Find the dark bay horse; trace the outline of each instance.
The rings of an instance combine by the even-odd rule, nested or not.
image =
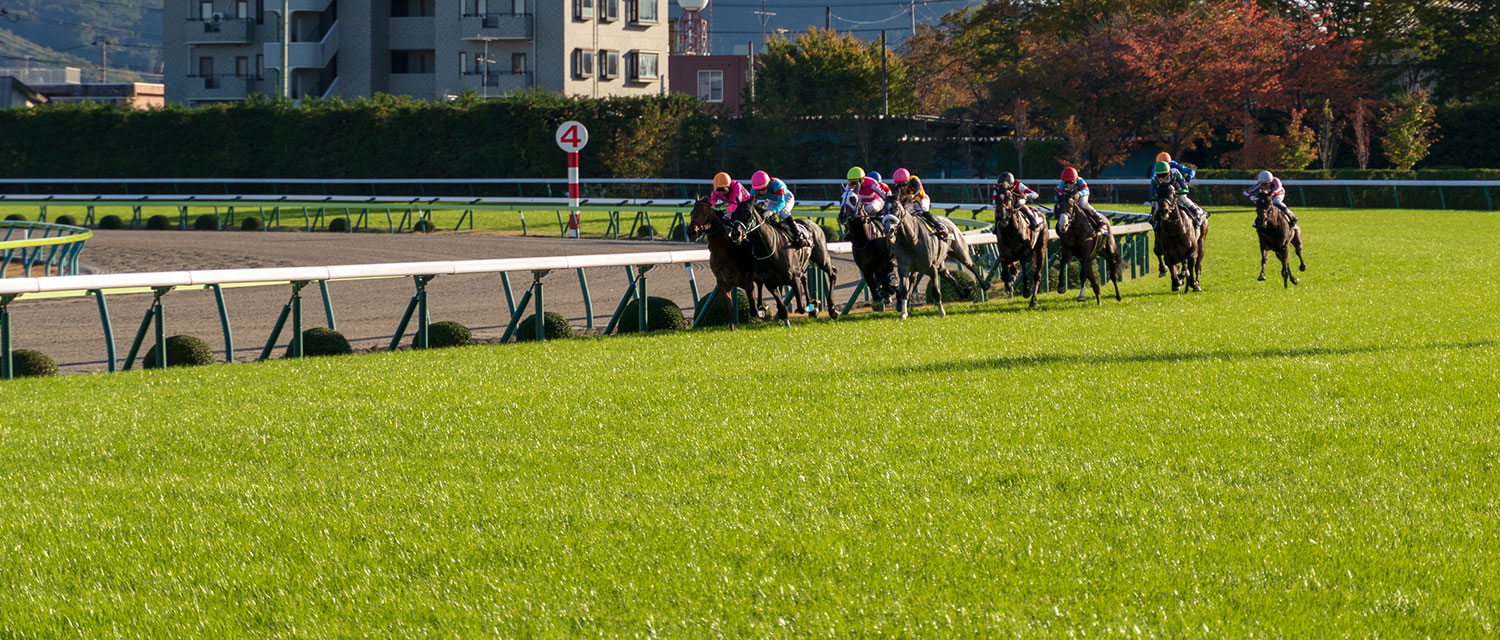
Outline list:
[[[716,211],[707,198],[697,197],[689,217],[689,230],[695,234],[703,234],[707,241],[710,254],[710,268],[715,277],[720,296],[727,308],[731,331],[735,326],[737,313],[734,294],[736,289],[744,290],[748,300],[754,301],[759,309],[761,287],[755,278],[754,259],[748,246],[738,245],[729,240],[726,226],[721,215]]]
[[[859,269],[872,299],[873,307],[882,311],[897,292],[896,260],[890,241],[879,221],[864,213],[857,194],[850,190],[841,201],[838,220],[846,230],[847,239],[851,244],[853,260]]]
[[[1044,227],[1038,230],[1032,228],[1024,198],[1016,194],[1011,194],[996,208],[995,231],[999,261],[1002,268],[1002,279],[1008,292],[1014,292],[1019,284],[1023,296],[1029,295],[1031,309],[1036,307],[1041,274],[1047,258],[1048,230]],[[1029,266],[1030,280],[1025,280]],[[1011,276],[1013,264],[1016,272]]]
[[[1201,225],[1195,224],[1191,213],[1181,206],[1177,199],[1174,186],[1169,184],[1160,187],[1159,198],[1153,205],[1153,213],[1158,221],[1155,237],[1157,252],[1171,277],[1173,292],[1181,290],[1185,285],[1198,292],[1202,291],[1200,279],[1209,221],[1204,220]]]
[[[1270,194],[1263,189],[1256,193],[1256,202],[1257,210],[1263,221],[1262,227],[1257,230],[1262,257],[1259,281],[1266,280],[1265,270],[1268,253],[1274,251],[1282,265],[1283,287],[1299,284],[1299,279],[1293,274],[1288,262],[1288,245],[1294,247],[1299,261],[1299,271],[1306,271],[1306,266],[1302,253],[1302,231],[1299,226],[1292,226],[1283,212],[1272,204]]]
[[[1066,267],[1074,256],[1080,260],[1084,283],[1080,283],[1079,302],[1085,301],[1085,283],[1092,285],[1097,304],[1101,304],[1101,288],[1095,268],[1096,259],[1102,255],[1106,260],[1108,274],[1113,282],[1117,301],[1122,300],[1118,287],[1123,266],[1118,247],[1112,234],[1097,230],[1089,216],[1081,214],[1076,205],[1077,195],[1058,201],[1055,210],[1060,219],[1066,219],[1068,224],[1058,230],[1060,249],[1058,264],[1059,278],[1058,293],[1066,293]]]
[[[795,219],[795,223],[801,225],[810,240],[811,247],[793,248],[793,240],[769,224],[770,215],[748,201],[737,207],[728,230],[728,237],[732,242],[746,247],[751,251],[755,279],[771,290],[778,309],[777,317],[786,326],[790,326],[788,311],[779,292],[782,287],[790,287],[799,308],[805,309],[810,317],[817,317],[817,308],[808,294],[807,269],[810,263],[818,266],[828,275],[829,285],[823,300],[815,301],[825,304],[830,318],[837,318],[838,314],[832,299],[832,291],[836,283],[836,271],[831,262],[825,235],[821,227],[805,219]]]
[[[909,211],[907,203],[898,200],[887,205],[883,221],[886,235],[893,239],[893,246],[897,261],[898,277],[897,306],[903,319],[908,318],[908,299],[917,274],[924,275],[936,282],[941,278],[951,284],[965,298],[971,293],[962,287],[946,266],[947,258],[952,257],[974,274],[976,282],[984,289],[990,288],[985,275],[980,273],[971,258],[966,241],[956,225],[946,218],[937,217],[949,236],[947,240],[939,239],[926,224]],[[946,316],[939,285],[935,302],[941,315]]]

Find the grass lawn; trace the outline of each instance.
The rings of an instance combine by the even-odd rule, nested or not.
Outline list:
[[[924,309],[905,323],[883,315],[742,330],[611,338],[15,381],[0,387],[0,636],[724,636],[883,636],[1494,637],[1500,620],[1500,286],[1491,233],[1452,232],[1500,223],[1495,213],[1303,211],[1310,269],[1299,288],[1254,281],[1259,259],[1244,211],[1214,216],[1202,294],[1174,295],[1155,277],[1126,282],[1124,303],[1078,304],[1053,292],[1035,312],[1014,301],[951,305],[947,319]]]

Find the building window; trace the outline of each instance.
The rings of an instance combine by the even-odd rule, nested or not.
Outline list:
[[[435,0],[393,0],[391,7],[391,17],[430,17],[435,15]]]
[[[575,20],[588,20],[594,17],[594,0],[573,0],[573,14]]]
[[[584,78],[592,76],[594,72],[594,52],[590,50],[575,49],[573,53],[573,74],[575,78]]]
[[[658,0],[628,0],[629,4],[628,8],[630,21],[637,23],[654,23],[658,21],[658,15],[657,8]]]
[[[202,0],[199,4],[199,19],[202,20],[207,21],[212,19],[214,12],[213,2],[210,0]]]
[[[511,60],[511,70],[512,74],[520,75],[527,73],[527,53],[513,53]]]
[[[628,65],[628,79],[633,82],[648,82],[658,78],[658,62],[659,54],[647,52],[632,52],[629,56]]]
[[[235,57],[235,75],[238,77],[245,77],[249,75],[249,61],[248,57],[240,56]]]
[[[205,56],[200,58],[199,63],[199,76],[206,77],[210,77],[214,75],[213,57]]]
[[[249,0],[238,0],[236,3],[236,18],[240,20],[247,20],[250,18],[249,11]]]
[[[611,79],[620,76],[620,53],[617,51],[601,50],[600,53],[601,58],[600,63],[600,76],[605,79]]]
[[[256,54],[256,68],[255,79],[263,79],[265,67],[263,54]]]
[[[712,103],[722,103],[724,90],[724,72],[720,70],[698,70],[698,95],[701,101]]]
[[[255,0],[255,20],[257,24],[264,24],[264,0]]]
[[[391,74],[430,74],[434,72],[435,62],[435,52],[431,50],[391,50]]]
[[[620,0],[600,0],[600,20],[608,22],[619,20],[619,8]]]

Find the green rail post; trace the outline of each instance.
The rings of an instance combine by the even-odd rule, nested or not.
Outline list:
[[[1392,187],[1393,192],[1393,196],[1395,203],[1396,208],[1401,208],[1398,186],[1393,184]]]
[[[1493,202],[1492,202],[1490,189],[1487,185],[1484,189],[1484,192],[1488,209],[1493,211]]]
[[[524,311],[531,298],[532,290],[528,289],[524,293],[516,308],[512,311],[511,318],[507,325],[500,342],[503,344],[509,342],[517,328],[520,317],[520,313]]]
[[[326,280],[319,280],[318,283],[323,304],[328,328],[333,331],[337,331],[335,316],[328,287]]]
[[[0,296],[0,379],[7,380],[13,379],[11,320],[9,305],[17,296],[13,295]]]
[[[178,207],[179,211],[179,230],[186,230],[188,227],[187,223],[188,215],[187,206],[183,205]]]
[[[103,291],[99,289],[94,289],[89,292],[95,296],[100,316],[106,344],[106,350],[108,361],[108,372],[115,372],[117,367],[115,344],[110,316]]]
[[[165,368],[167,364],[167,357],[165,345],[164,326],[164,311],[160,296],[166,291],[160,291],[155,297],[153,307],[155,324],[156,360],[157,368]]]
[[[512,288],[507,272],[500,272],[501,280],[509,312],[513,317],[516,312],[516,303],[513,296]]]
[[[1437,188],[1440,199],[1440,208],[1446,210],[1446,200],[1444,191],[1442,186],[1438,186]]]
[[[699,290],[696,283],[695,272],[691,263],[685,263],[685,267],[690,288],[690,292],[695,305],[700,298]]]
[[[848,315],[852,310],[860,298],[861,294],[866,292],[867,285],[862,276],[857,284],[855,289],[848,300],[843,311],[843,315]]]
[[[628,303],[636,294],[636,276],[633,267],[625,266],[626,272],[629,281],[627,287],[612,316],[604,331],[605,335],[613,334],[620,317],[625,307]]]
[[[293,282],[294,292],[291,300],[292,308],[292,333],[290,348],[290,357],[299,358],[304,357],[302,319],[302,298],[300,294],[301,289],[308,282]]]
[[[1346,184],[1345,186],[1347,199],[1349,208],[1354,209],[1354,200],[1352,194],[1352,187]]]
[[[225,348],[225,363],[234,363],[234,346],[230,323],[221,284],[214,284],[210,286],[214,294],[224,336]],[[103,304],[102,293],[99,297],[99,303]]]
[[[643,333],[647,331],[648,323],[648,308],[647,277],[646,275],[647,267],[643,266],[641,270],[641,275],[637,280],[639,291],[637,295],[638,311],[638,327],[637,331]]]
[[[584,303],[586,319],[586,328],[591,330],[595,328],[595,323],[590,293],[584,268],[578,268],[577,272]]]
[[[416,339],[417,347],[421,349],[429,349],[429,338],[430,316],[426,286],[435,276],[416,276],[414,279],[417,287],[418,309],[418,329]]]
[[[721,292],[719,287],[715,286],[710,292],[707,297],[702,303],[695,306],[692,328],[696,329],[700,327],[703,313],[717,300]]]
[[[543,292],[543,279],[549,272],[545,270],[533,271],[534,281],[533,288],[535,292],[534,306],[535,326],[535,337],[538,342],[545,341],[545,322]]]

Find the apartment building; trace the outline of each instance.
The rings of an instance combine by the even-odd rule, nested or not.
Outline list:
[[[531,88],[576,96],[622,96],[664,93],[670,37],[665,0],[287,0],[291,37],[286,46],[290,96],[355,97],[387,93],[439,100],[471,89],[489,97]],[[242,100],[254,93],[274,95],[281,93],[281,0],[166,0],[164,11],[165,84],[168,102],[196,104]]]

